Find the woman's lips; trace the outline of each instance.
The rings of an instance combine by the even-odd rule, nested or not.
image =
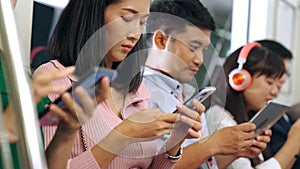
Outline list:
[[[122,45],[122,50],[124,53],[128,53],[132,50],[133,46],[134,45]]]

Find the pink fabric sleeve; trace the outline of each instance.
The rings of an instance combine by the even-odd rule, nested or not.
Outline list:
[[[150,159],[149,158],[143,159],[141,158],[138,162],[137,159],[132,159],[117,157],[108,168],[121,168],[125,166],[125,163],[128,168],[133,167],[136,163],[146,164],[147,168],[153,169],[162,168],[166,169],[173,168],[177,161],[173,161],[168,159],[167,153],[162,153]],[[80,169],[85,168],[94,169],[98,169],[100,168],[89,148],[86,152],[82,152],[81,142],[78,134],[75,143],[72,148],[72,151],[70,157],[71,159],[68,160],[67,169]],[[133,96],[129,100],[133,101],[141,99],[144,100],[139,106],[139,108],[143,109],[147,108],[148,104],[147,99],[148,95],[147,89],[142,82],[141,89],[137,95],[141,95],[142,97]],[[43,126],[44,135],[45,147],[47,147],[55,134],[56,128],[55,126]],[[53,63],[48,62],[37,69],[34,73],[34,75],[57,68]],[[70,79],[64,77],[64,79],[52,81],[54,85],[65,86],[67,90],[67,88],[72,85]],[[57,95],[49,95],[49,99],[53,100],[59,96]],[[89,142],[89,140],[87,140],[88,146],[91,147],[95,144]],[[138,109],[134,106],[131,111],[135,111]],[[90,128],[94,128],[94,123],[92,123]],[[118,123],[113,121],[112,123]],[[152,164],[149,166],[150,162]],[[130,114],[125,115],[131,115]]]
[[[55,64],[59,64],[59,62],[55,61],[52,61],[48,62],[40,66],[34,71],[33,76],[34,76],[43,72],[49,71],[50,70],[57,69],[59,68],[55,66]],[[66,91],[70,86],[71,88],[72,84],[70,80],[71,79],[65,78],[61,78],[63,79],[54,80],[51,82],[53,85],[60,86],[64,87]],[[51,94],[48,96],[52,101],[54,100],[60,95],[56,94]],[[63,66],[62,68],[64,68]],[[60,67],[59,69],[61,69]]]

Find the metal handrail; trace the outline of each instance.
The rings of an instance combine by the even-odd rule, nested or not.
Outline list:
[[[15,21],[10,0],[0,0],[0,36],[2,40],[3,44],[3,49],[5,53],[4,60],[7,65],[6,68],[8,84],[9,84],[11,96],[11,101],[13,102],[19,126],[21,131],[19,134],[22,141],[25,152],[21,166],[22,168],[37,169],[43,169],[47,168],[44,153],[41,134],[36,111],[35,104],[33,99],[29,81],[28,74],[25,70],[22,59]]]

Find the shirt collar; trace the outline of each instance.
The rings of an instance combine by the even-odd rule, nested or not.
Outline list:
[[[165,89],[167,93],[171,93],[175,91],[176,90],[182,90],[182,84],[180,83],[176,80],[160,72],[148,67],[145,67],[144,72],[144,76],[146,77],[147,75],[147,79],[148,79],[152,81],[156,84],[160,86],[164,86],[164,91]]]

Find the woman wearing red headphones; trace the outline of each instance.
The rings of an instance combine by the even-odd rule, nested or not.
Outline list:
[[[280,57],[271,52],[261,47],[260,43],[248,43],[248,44],[234,51],[226,60],[223,66],[226,79],[226,86],[222,86],[226,89],[226,96],[219,96],[215,104],[207,112],[207,122],[211,125],[212,129],[218,129],[238,124],[249,121],[268,101],[276,97],[278,93],[278,79],[285,73],[284,65]],[[300,129],[300,121],[297,121],[289,132],[288,138],[285,144],[274,157],[266,161],[265,162],[262,155],[255,159],[239,158],[234,161],[229,168],[239,169],[241,168],[245,169],[256,168],[270,169],[291,168],[291,167],[295,161],[295,157],[300,151],[300,137],[299,133]],[[224,83],[224,74],[220,74],[218,79],[223,79],[223,82],[218,81],[216,87]],[[223,91],[220,87],[218,91]],[[220,98],[225,98],[222,100],[220,103]],[[259,135],[257,139],[259,140]]]

